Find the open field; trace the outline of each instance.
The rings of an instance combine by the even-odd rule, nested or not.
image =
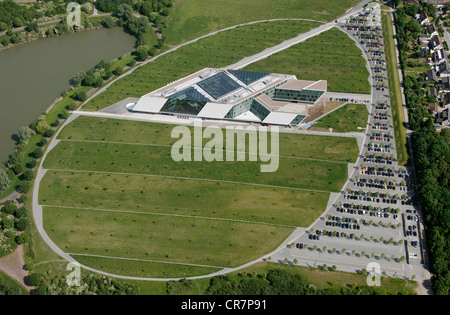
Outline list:
[[[65,252],[72,253],[96,255],[184,263],[223,267],[237,266],[257,258],[273,250],[292,232],[294,228],[249,223],[213,220],[207,219],[156,215],[148,214],[135,214],[72,209],[44,207],[44,226],[48,234]]]
[[[171,154],[171,147],[163,146],[147,146],[128,144],[62,141],[48,155],[44,163],[44,169],[56,169],[94,171],[132,174],[176,177],[238,182],[324,191],[337,192],[342,188],[347,176],[347,164],[315,160],[307,160],[299,158],[289,158],[280,157],[279,166],[277,172],[267,173],[260,172],[261,165],[268,165],[270,162],[234,161],[216,161],[208,162],[174,161]]]
[[[48,153],[44,166],[48,170],[40,185],[39,202],[44,208],[44,228],[62,250],[72,254],[83,263],[103,271],[142,277],[181,277],[212,273],[223,267],[237,266],[261,256],[273,250],[297,227],[308,227],[325,209],[331,192],[340,190],[347,177],[348,161],[354,161],[358,153],[358,147],[354,138],[315,136],[280,133],[280,167],[275,173],[260,173],[260,165],[267,162],[186,162],[174,162],[171,156],[171,145],[177,140],[170,137],[173,125],[89,117],[79,117],[61,131],[58,145]]]
[[[261,52],[266,48],[271,47],[321,25],[320,23],[305,21],[275,21],[243,26],[238,28],[222,32],[182,47],[159,58],[139,68],[126,77],[116,82],[104,92],[86,104],[82,109],[96,111],[113,104],[127,97],[139,97],[181,78],[207,67],[220,68],[233,64],[246,57]]]
[[[143,259],[144,260],[129,260],[105,257],[74,255],[72,256],[80,263],[102,271],[121,275],[137,277],[148,277],[167,278],[191,276],[208,274],[216,272],[223,268],[218,268],[202,266],[189,265],[158,262],[154,262]]]
[[[369,114],[365,105],[355,104],[348,104],[336,110],[317,121],[309,130],[328,130],[332,128],[334,132],[346,133],[347,132],[359,132],[364,131],[366,126]],[[359,130],[358,127],[364,128]]]
[[[100,118],[84,116],[80,116],[64,128],[59,135],[57,139],[66,140],[95,141],[116,142],[144,144],[164,145],[171,146],[179,139],[171,138],[171,133],[175,125],[152,123],[136,121]],[[286,133],[279,133],[280,147],[280,155],[285,156],[312,159],[328,160],[346,162],[355,162],[358,150],[356,139],[352,138],[294,134]]]
[[[399,165],[407,165],[409,158],[407,146],[407,140],[406,129],[404,125],[405,121],[405,117],[402,98],[402,94],[398,70],[397,57],[396,57],[391,14],[388,12],[382,12],[383,33],[385,48],[390,97],[395,137],[397,153],[397,157]]]
[[[267,224],[308,227],[325,209],[329,197],[327,193],[255,186],[181,179],[162,178],[133,175],[86,173],[76,173],[57,171],[49,171],[43,179],[40,194],[40,204],[67,207],[77,207],[91,209],[106,209],[127,212],[170,214],[184,216],[208,217],[229,220],[249,221]]]
[[[303,42],[246,67],[245,70],[292,74],[296,75],[298,79],[307,80],[328,80],[328,91],[370,94],[369,73],[366,67],[366,61],[363,57],[361,51],[351,39],[343,32],[335,28],[318,35]]]
[[[176,0],[168,21],[169,26],[165,31],[168,45],[175,45],[219,29],[247,22],[269,19],[280,18],[301,18],[325,21],[331,21],[335,18],[345,13],[346,9],[357,4],[360,1],[354,0],[318,0],[314,1],[302,0],[287,0],[281,1],[259,0],[229,0],[225,1],[215,0]]]

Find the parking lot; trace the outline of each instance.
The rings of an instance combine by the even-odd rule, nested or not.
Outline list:
[[[287,258],[309,266],[327,265],[336,267],[341,270],[358,271],[364,270],[369,262],[378,262],[384,274],[394,277],[411,277],[411,272],[407,265],[423,264],[422,247],[421,243],[423,233],[419,215],[416,209],[409,168],[397,165],[395,143],[387,80],[381,23],[367,23],[373,14],[367,12],[339,24],[339,27],[358,43],[370,68],[370,80],[372,87],[372,97],[365,139],[358,160],[349,172],[350,176],[345,186],[321,217],[289,246],[278,253],[275,259]]]

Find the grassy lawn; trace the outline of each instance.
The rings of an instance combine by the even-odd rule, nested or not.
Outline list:
[[[328,129],[332,128],[334,133],[335,132],[345,133],[350,132],[360,132],[364,131],[366,126],[368,117],[368,113],[367,109],[365,105],[355,104],[348,104],[334,111],[317,121],[317,123],[309,130],[324,129],[328,130]],[[358,129],[358,127],[365,128],[363,129]]]
[[[61,131],[59,137],[62,141],[48,154],[44,167],[61,171],[49,170],[41,183],[39,201],[44,207],[44,227],[54,241],[66,252],[73,253],[225,267],[240,265],[273,250],[298,226],[307,227],[324,211],[331,191],[339,191],[346,179],[348,159],[354,161],[358,150],[355,138],[280,134],[280,162],[279,170],[274,173],[260,173],[261,162],[174,162],[170,155],[171,145],[176,140],[170,137],[173,125],[89,117],[79,117]],[[215,272],[212,268],[85,256],[76,256],[82,263],[108,272],[147,277],[181,277]],[[304,190],[199,180],[198,179],[223,180],[300,188]],[[63,171],[64,169],[102,171],[106,173]],[[162,176],[178,176],[192,179],[166,178]],[[313,192],[312,188],[325,192]]]
[[[173,145],[178,139],[171,138],[171,133],[175,125],[143,122],[126,120],[110,119],[92,117],[84,116],[80,116],[64,128],[59,135],[57,139],[66,140],[76,140],[99,141],[121,142],[143,144]],[[279,133],[280,147],[280,155],[305,158],[349,162],[355,162],[358,152],[357,140],[353,138],[322,136],[293,134],[287,133]]]
[[[194,218],[145,214],[114,213],[108,212],[44,207],[44,226],[51,239],[63,250],[70,253],[97,255],[196,264],[221,267],[233,267],[255,259],[273,250],[292,232],[294,228],[246,223]]]
[[[79,263],[105,272],[122,275],[136,277],[150,277],[161,278],[184,277],[214,273],[222,269],[218,268],[185,265],[144,261],[122,260],[124,259],[98,257],[74,255],[73,256]]]
[[[164,31],[168,39],[167,43],[170,45],[176,45],[199,36],[227,27],[247,22],[269,19],[280,18],[301,18],[318,20],[323,21],[330,21],[345,13],[346,9],[357,4],[360,1],[354,0],[318,0],[314,1],[302,0],[287,0],[281,1],[259,0],[229,0],[225,1],[215,0],[176,0],[168,21],[169,27]]]
[[[407,165],[409,158],[407,146],[407,140],[406,129],[404,125],[405,121],[405,115],[403,106],[397,60],[395,50],[395,45],[393,35],[393,29],[391,16],[389,12],[382,12],[383,34],[385,41],[385,47],[387,67],[389,86],[390,97],[392,112],[397,153],[397,157],[399,165]]]
[[[207,182],[196,180],[188,180],[140,176],[134,175],[77,173],[54,171],[48,171],[41,185],[39,203],[45,205],[118,210],[122,211],[181,215],[185,215],[257,222],[271,224],[277,224],[307,227],[322,213],[326,206],[329,197],[328,193],[315,192],[226,183]]]
[[[4,293],[6,295],[7,292],[10,295],[29,295],[29,293],[14,279],[10,277],[0,270],[0,293]]]
[[[261,165],[268,165],[270,162],[255,161],[217,161],[207,162],[183,161],[177,162],[171,157],[171,147],[149,146],[122,144],[83,142],[71,142],[63,141],[50,151],[44,163],[44,168],[51,169],[80,170],[125,173],[145,175],[170,176],[189,178],[230,181],[267,185],[334,192],[339,192],[347,177],[347,164],[333,162],[280,157],[278,170],[270,173],[264,173],[260,171]]]
[[[370,94],[370,85],[368,81],[369,73],[366,67],[366,61],[363,57],[361,51],[351,39],[343,32],[335,28],[307,40],[290,48],[250,65],[245,68],[245,70],[292,74],[296,75],[298,79],[309,80],[328,80],[328,91]]]
[[[274,46],[285,40],[296,36],[320,25],[319,23],[303,21],[276,21],[244,26],[232,30],[221,32],[213,36],[205,38],[160,57],[156,60],[141,67],[126,77],[116,82],[103,93],[87,103],[82,109],[96,111],[113,104],[127,97],[139,97],[174,81],[207,67],[225,67],[237,62],[247,56],[261,52],[266,48]]]

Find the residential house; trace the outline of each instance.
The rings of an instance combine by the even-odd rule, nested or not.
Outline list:
[[[438,67],[439,76],[444,78],[449,77],[450,77],[450,67],[447,61],[446,61],[439,64]]]
[[[440,84],[440,88],[442,92],[446,93],[450,93],[450,78],[448,77],[444,77],[441,82]],[[436,95],[437,97],[437,92]]]
[[[443,45],[441,40],[439,36],[434,36],[430,38],[429,45],[432,51],[434,52],[436,50],[442,50],[444,49],[444,45]]]
[[[426,106],[430,109],[433,114],[437,114],[439,111],[439,104],[437,103],[431,103]]]
[[[423,9],[420,13],[416,14],[416,20],[422,25],[428,25],[430,24],[430,20],[428,16],[424,10]]]
[[[429,82],[437,82],[437,76],[435,70],[432,69],[427,72],[427,76],[426,80]]]
[[[446,93],[443,97],[443,106],[445,107],[450,104],[450,93]]]
[[[437,7],[441,7],[446,6],[444,5],[448,2],[450,2],[450,0],[426,0],[427,4],[432,4]]]
[[[446,126],[450,125],[449,118],[449,108],[446,108],[446,109],[438,113],[437,113],[435,117],[436,117],[435,122],[441,126]]]
[[[430,38],[435,36],[439,36],[439,34],[438,30],[435,25],[430,25],[426,27],[425,28],[425,33],[429,39]]]

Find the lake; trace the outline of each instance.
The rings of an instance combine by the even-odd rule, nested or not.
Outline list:
[[[37,118],[59,97],[61,92],[70,87],[70,80],[77,72],[86,71],[94,66],[101,60],[109,61],[133,50],[135,43],[135,38],[124,32],[122,28],[117,27],[110,29],[99,29],[64,35],[36,41],[14,47],[0,52],[0,160],[2,168],[15,146],[12,136],[17,133],[18,129],[22,126],[28,125]]]

